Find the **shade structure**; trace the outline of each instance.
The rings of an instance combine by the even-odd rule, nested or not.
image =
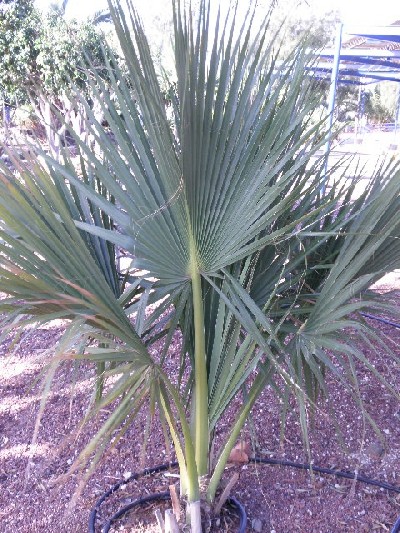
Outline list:
[[[325,49],[317,53],[316,62],[309,70],[310,75],[319,79],[330,79],[330,89],[328,103],[328,111],[329,115],[327,140],[325,149],[326,155],[326,171],[328,167],[328,159],[330,150],[333,119],[333,113],[335,105],[337,85],[341,84],[366,85],[383,81],[389,81],[400,82],[400,20],[388,26],[346,26],[338,23],[334,48]],[[326,183],[321,183],[321,192],[325,193]],[[344,40],[345,35],[349,38]]]
[[[362,84],[376,83],[378,81],[400,81],[400,20],[389,26],[348,26],[338,25],[335,47],[322,50],[317,55],[317,62],[311,69],[313,74],[320,78],[325,78],[335,76],[336,83],[345,83],[351,81]],[[333,68],[337,61],[337,69]],[[345,40],[346,36],[350,37]]]

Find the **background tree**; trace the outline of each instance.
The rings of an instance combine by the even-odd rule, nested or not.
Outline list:
[[[24,86],[26,80],[30,77],[32,71],[36,70],[36,64],[37,52],[35,44],[40,26],[40,18],[38,12],[34,9],[33,0],[5,0],[0,3],[0,55],[1,59],[0,66],[0,85],[3,108],[4,124],[7,128],[9,124],[9,108],[25,102],[29,99]]]
[[[399,83],[393,82],[382,82],[366,89],[368,96],[365,108],[365,113],[369,122],[376,123],[393,122],[395,121],[399,95]]]
[[[50,147],[55,153],[58,149],[54,125],[56,120],[54,108],[64,115],[68,124],[78,113],[77,104],[65,95],[72,86],[77,86],[84,94],[88,87],[85,68],[95,69],[100,75],[105,65],[105,59],[103,49],[104,38],[102,33],[90,20],[82,22],[75,20],[68,21],[63,15],[67,1],[43,14],[34,8],[32,0],[15,0],[2,10],[0,21],[0,52],[4,59],[0,65],[0,80],[3,90],[3,101],[15,105],[29,101],[45,124]]]

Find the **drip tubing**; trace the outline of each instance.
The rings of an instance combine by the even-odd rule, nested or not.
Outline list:
[[[388,490],[400,493],[400,488],[385,482],[376,480],[351,472],[344,471],[320,467],[305,463],[299,463],[286,460],[282,460],[269,458],[254,457],[249,459],[251,463],[259,463],[284,466],[306,470],[311,470],[315,472],[332,475],[349,479],[353,479]]]
[[[247,521],[247,515],[244,507],[235,497],[231,497],[229,498],[228,498],[226,503],[231,506],[235,507],[236,510],[238,514],[240,520],[239,527],[237,533],[246,533]]]
[[[105,500],[111,495],[115,492],[123,485],[144,476],[153,474],[167,470],[174,467],[178,466],[178,462],[173,462],[171,463],[163,464],[143,470],[142,472],[132,474],[131,476],[116,483],[98,499],[95,505],[90,514],[89,521],[89,533],[95,533],[95,523],[100,507]]]
[[[257,456],[249,459],[249,463],[285,466],[305,470],[310,470],[318,473],[331,475],[348,479],[353,479],[360,482],[395,492],[400,493],[400,488],[383,481],[375,480],[352,472],[320,467],[306,463],[300,463],[287,460],[268,458],[263,458]],[[89,533],[95,533],[95,523],[100,507],[105,500],[122,486],[141,477],[164,471],[179,465],[176,461],[146,469],[141,472],[132,474],[129,478],[120,481],[115,484],[98,499],[90,514],[89,521]],[[119,518],[135,506],[159,499],[164,500],[170,499],[169,492],[163,492],[137,499],[126,506],[122,508],[109,519],[103,528],[103,533],[108,533],[113,521]],[[240,521],[238,533],[244,533],[247,525],[247,517],[244,508],[236,498],[232,497],[227,500],[227,503],[235,507],[238,513]],[[396,521],[390,533],[400,533],[400,516]]]
[[[122,486],[141,477],[161,472],[178,466],[178,462],[174,462],[145,469],[141,472],[133,474],[127,478],[116,483],[98,499],[90,514],[89,521],[89,533],[95,533],[95,523],[100,507],[105,500]],[[169,500],[170,496],[169,492],[162,492],[143,497],[135,500],[122,508],[109,518],[103,527],[102,533],[108,533],[111,527],[113,521],[118,519],[135,506],[158,500]],[[229,497],[226,503],[236,509],[239,519],[239,527],[237,533],[245,533],[247,525],[247,517],[244,506],[234,497]]]
[[[335,476],[350,479],[354,479],[361,482],[395,492],[400,493],[400,488],[385,482],[376,480],[351,472],[344,471],[320,467],[305,463],[298,463],[286,460],[282,460],[269,458],[253,457],[255,458],[250,458],[249,462],[255,464],[259,463],[264,464],[286,466],[299,469],[308,470],[324,474],[335,475]],[[390,533],[400,533],[400,515],[394,525]]]
[[[392,531],[391,529],[391,533],[400,533],[400,515],[399,517],[394,525]]]
[[[167,492],[155,493],[148,496],[137,499],[127,505],[123,507],[108,520],[103,527],[102,533],[108,533],[112,525],[112,522],[116,520],[122,516],[130,510],[136,506],[148,503],[153,501],[157,501],[162,500],[162,501],[170,499],[170,494],[167,490]]]
[[[361,312],[360,314],[365,317],[368,318],[372,319],[391,326],[396,328],[400,329],[400,324],[396,323],[386,319],[367,313]]]
[[[102,533],[108,533],[111,527],[113,522],[125,514],[130,510],[136,506],[145,504],[154,501],[167,501],[171,499],[169,491],[157,493],[137,499],[122,508],[107,521],[103,527]],[[236,510],[240,521],[237,533],[245,533],[247,525],[247,516],[244,507],[236,498],[232,497],[227,499],[227,504],[233,506]]]

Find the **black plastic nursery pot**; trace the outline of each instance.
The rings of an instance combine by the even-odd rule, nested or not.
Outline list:
[[[89,522],[89,533],[108,533],[115,522],[128,513],[133,511],[141,506],[154,502],[159,502],[168,501],[171,499],[169,491],[150,494],[132,501],[113,514],[96,527],[96,521],[99,522],[98,517],[101,505],[122,486],[130,482],[149,475],[156,474],[177,466],[177,463],[171,463],[149,468],[139,473],[131,475],[128,479],[120,481],[114,485],[98,499],[90,515]],[[247,516],[244,508],[236,498],[230,497],[226,502],[224,507],[232,509],[237,516],[239,523],[237,529],[237,533],[245,533],[247,524]]]

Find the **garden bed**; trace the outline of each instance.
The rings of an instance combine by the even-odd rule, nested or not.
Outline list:
[[[109,453],[88,483],[81,496],[71,501],[81,478],[80,474],[64,477],[77,454],[101,420],[92,421],[78,436],[75,431],[89,404],[88,390],[94,377],[94,369],[88,366],[77,374],[72,364],[65,365],[57,371],[42,420],[37,445],[30,446],[39,404],[35,381],[44,366],[44,351],[52,346],[64,328],[60,322],[50,326],[27,330],[12,346],[7,338],[0,347],[1,374],[0,384],[0,533],[52,533],[65,532],[78,533],[87,531],[90,512],[99,496],[115,482],[144,467],[166,462],[169,458],[160,427],[155,426],[149,435],[146,450],[142,449],[145,419],[138,419],[135,424]],[[319,474],[312,477],[309,472],[281,466],[245,464],[230,466],[239,472],[241,478],[232,493],[246,506],[250,531],[285,533],[388,532],[400,514],[400,495],[362,483]],[[400,486],[400,405],[377,381],[360,370],[359,379],[362,395],[371,414],[382,430],[381,440],[369,429],[351,398],[333,381],[329,382],[331,398],[329,405],[322,402],[309,435],[314,465],[351,471]],[[252,424],[248,424],[242,437],[255,445],[258,456],[279,458],[301,462],[309,461],[302,444],[296,412],[289,413],[285,438],[280,442],[279,404],[273,393],[267,389],[260,399],[253,414]],[[400,382],[400,366],[389,363],[380,347],[364,346],[363,350],[397,390]],[[126,486],[104,505],[102,515],[106,515],[136,496],[147,493],[145,487],[135,482]],[[376,288],[384,298],[400,303],[400,287],[398,275]],[[393,349],[400,357],[400,329],[376,321],[375,325],[393,341]],[[144,520],[141,526],[134,527],[130,519],[116,524],[114,531],[143,532],[158,531]],[[157,490],[167,490],[172,478],[161,475],[156,480]],[[336,429],[329,414],[330,408],[335,412],[343,441],[338,440]],[[171,372],[174,366],[174,354],[170,355]],[[227,419],[235,414],[233,409],[226,414]],[[249,430],[253,423],[254,433]]]

